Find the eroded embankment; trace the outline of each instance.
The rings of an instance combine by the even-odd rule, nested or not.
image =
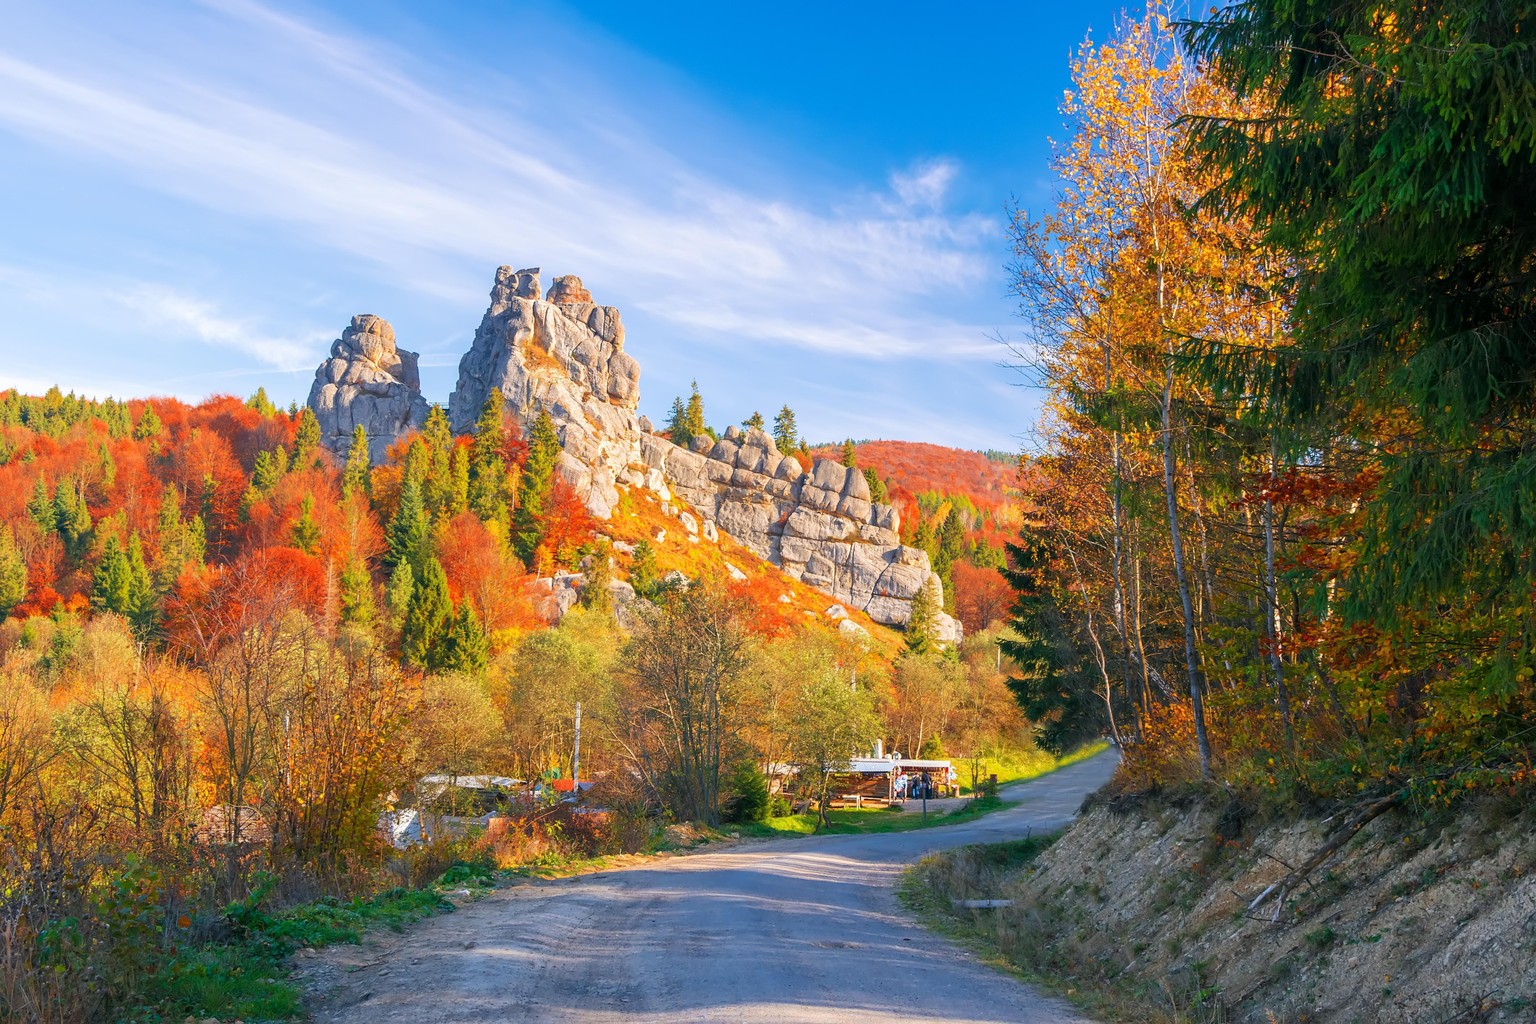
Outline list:
[[[1466,808],[1451,820],[1430,825],[1400,810],[1375,818],[1294,887],[1275,922],[1273,896],[1251,911],[1253,899],[1304,864],[1336,837],[1348,814],[1263,823],[1240,804],[1130,802],[1092,807],[1053,845],[1022,866],[1020,849],[977,848],[928,859],[919,867],[908,891],[925,893],[930,907],[950,908],[951,898],[1012,898],[1012,908],[954,912],[958,926],[1032,974],[1073,992],[1111,1018],[1198,1021],[1429,1024],[1482,1021],[1536,1021],[1536,808],[1514,799]]]

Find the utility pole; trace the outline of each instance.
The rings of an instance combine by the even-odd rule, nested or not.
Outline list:
[[[578,700],[576,705],[575,720],[575,730],[572,771],[573,793],[573,798],[580,798],[579,784],[580,744],[581,728],[581,704]]]

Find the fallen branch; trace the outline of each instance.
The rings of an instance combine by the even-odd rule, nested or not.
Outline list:
[[[1358,808],[1311,857],[1279,880],[1265,888],[1248,906],[1247,912],[1250,916],[1273,895],[1275,899],[1274,909],[1270,917],[1272,923],[1279,923],[1286,897],[1313,871],[1329,859],[1367,824],[1403,801],[1405,791],[1398,791]]]

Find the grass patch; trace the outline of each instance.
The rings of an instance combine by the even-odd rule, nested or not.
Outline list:
[[[1100,740],[1058,757],[1037,748],[1012,752],[983,759],[980,777],[984,782],[991,774],[997,774],[999,786],[1035,779],[1070,765],[1093,757],[1109,748],[1109,742]],[[962,779],[969,779],[968,762],[960,761],[955,766]],[[968,786],[961,786],[961,793],[971,792]]]
[[[895,812],[886,808],[852,809],[835,809],[828,812],[828,825],[821,834],[879,834],[904,832],[970,821],[1009,805],[1006,801],[994,796],[968,801],[945,814],[931,810],[926,819],[918,811]],[[818,818],[813,812],[772,818],[764,822],[727,826],[732,831],[739,831],[741,835],[759,838],[781,838],[814,834]]]
[[[328,897],[270,913],[261,908],[265,893],[259,886],[253,898],[230,905],[223,914],[231,933],[229,941],[186,946],[176,950],[154,975],[145,991],[147,1009],[135,1019],[144,1022],[212,1017],[228,1020],[289,1020],[304,1015],[301,993],[289,980],[285,959],[299,949],[360,942],[369,931],[382,928],[398,931],[411,922],[453,909],[443,890],[486,889],[493,885],[492,872],[482,864],[454,865],[427,889],[392,889],[372,897],[347,900]]]

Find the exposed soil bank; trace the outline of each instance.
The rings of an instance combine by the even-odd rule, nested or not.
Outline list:
[[[1321,850],[1348,814],[1280,823],[1256,821],[1238,805],[1142,801],[1090,808],[1056,843],[1022,866],[1019,850],[977,848],[927,859],[908,889],[929,892],[930,905],[948,908],[951,897],[1014,899],[1012,908],[957,912],[960,926],[1030,973],[1070,991],[1107,1016],[1143,1020],[1405,1024],[1536,1020],[1536,809],[1514,801],[1482,803],[1432,827],[1401,811],[1378,816],[1295,887],[1275,922],[1273,897],[1250,912],[1253,899]]]

